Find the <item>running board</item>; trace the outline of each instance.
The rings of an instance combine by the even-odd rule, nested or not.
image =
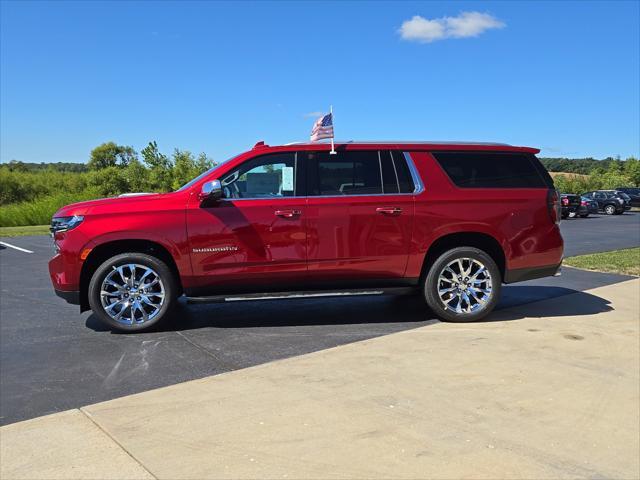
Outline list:
[[[187,297],[187,303],[220,303],[242,301],[289,299],[320,298],[329,297],[345,297],[354,296],[381,295],[389,293],[402,294],[414,289],[404,287],[396,287],[392,288],[368,289],[352,289],[332,291],[326,290],[287,292],[257,293],[219,295],[198,297]]]

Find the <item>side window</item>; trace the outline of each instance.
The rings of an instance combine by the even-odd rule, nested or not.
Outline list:
[[[308,186],[308,195],[313,196],[329,196],[352,195],[382,194],[381,167],[377,151],[338,151],[336,155],[331,155],[327,152],[307,152]]]
[[[251,198],[262,198],[289,197],[298,195],[296,180],[297,163],[295,153],[284,153],[260,156],[247,161],[233,171],[228,173],[220,179],[223,190],[224,198],[234,199]]]
[[[405,158],[403,152],[399,151],[380,151],[383,180],[384,194],[403,193],[413,193],[415,190],[415,185]]]
[[[381,151],[380,156],[382,169],[383,185],[383,193],[390,194],[399,193],[398,177],[394,161],[389,151]]]
[[[399,151],[394,151],[390,153],[392,154],[394,164],[397,173],[400,193],[413,193],[415,190],[415,185],[405,157],[403,152]]]
[[[518,153],[488,152],[431,152],[452,181],[458,186],[464,188],[547,188],[548,185],[537,169],[534,163],[538,161],[533,155]]]

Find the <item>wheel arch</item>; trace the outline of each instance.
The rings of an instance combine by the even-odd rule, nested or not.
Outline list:
[[[82,265],[80,276],[80,305],[81,313],[90,309],[88,298],[88,287],[91,277],[97,268],[105,261],[109,258],[122,253],[142,253],[156,257],[166,263],[174,275],[180,295],[183,291],[179,271],[175,260],[167,248],[159,243],[148,239],[122,239],[120,240],[113,240],[102,243],[93,248]]]
[[[425,255],[422,267],[420,278],[423,282],[428,273],[430,268],[438,257],[443,253],[451,249],[458,247],[472,247],[477,248],[487,253],[496,263],[500,272],[502,280],[505,276],[506,264],[506,258],[503,248],[498,240],[494,237],[486,233],[476,232],[457,232],[444,235],[436,239],[429,247]]]

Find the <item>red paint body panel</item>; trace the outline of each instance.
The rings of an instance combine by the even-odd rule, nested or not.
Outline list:
[[[473,232],[490,235],[502,246],[507,269],[533,268],[560,264],[563,245],[558,225],[551,221],[546,203],[547,189],[462,189],[454,185],[429,152],[435,150],[499,151],[537,153],[537,149],[499,145],[398,143],[336,144],[336,149],[355,150],[400,149],[409,153],[425,189],[418,194],[305,197],[224,200],[211,207],[203,208],[198,199],[202,184],[222,177],[243,162],[262,154],[311,150],[329,150],[329,144],[304,144],[273,147],[260,146],[224,163],[183,191],[89,201],[62,207],[55,217],[83,215],[85,220],[73,230],[55,234],[60,252],[50,261],[49,268],[54,288],[64,291],[80,291],[81,253],[109,242],[123,240],[147,240],[163,246],[174,260],[185,290],[254,285],[274,286],[316,280],[414,279],[419,277],[427,251],[438,238],[452,233]]]
[[[309,279],[314,280],[386,279],[403,277],[406,269],[412,230],[414,203],[412,194],[402,195],[326,197],[309,197],[307,213],[308,253]],[[383,208],[396,209],[398,213],[386,213],[376,211]]]

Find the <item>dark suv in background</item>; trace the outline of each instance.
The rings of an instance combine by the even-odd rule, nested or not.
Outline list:
[[[584,193],[580,196],[597,201],[599,210],[608,215],[621,214],[626,210],[630,209],[629,200],[625,200],[621,195],[612,190],[598,190]]]
[[[569,218],[573,218],[577,216],[585,217],[589,214],[587,207],[582,205],[581,198],[579,195],[570,194],[566,194],[562,193],[560,196],[561,204],[561,215],[563,219]]]
[[[626,194],[630,199],[630,205],[633,207],[640,207],[640,187],[622,187],[615,190]]]

